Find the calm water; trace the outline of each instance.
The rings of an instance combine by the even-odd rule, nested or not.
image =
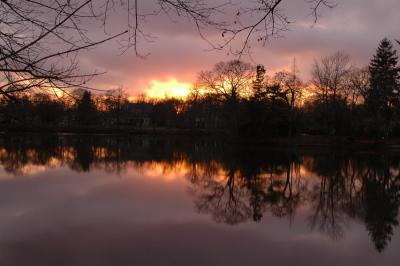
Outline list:
[[[400,265],[400,234],[398,224],[400,200],[400,152],[310,150],[282,150],[274,148],[246,148],[210,139],[164,139],[158,138],[87,136],[24,136],[14,137],[0,136],[0,265],[79,266],[126,265],[381,265]]]

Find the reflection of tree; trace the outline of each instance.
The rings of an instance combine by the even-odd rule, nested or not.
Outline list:
[[[234,224],[245,221],[251,218],[255,221],[261,221],[264,212],[268,209],[274,214],[280,217],[289,216],[293,214],[300,201],[299,186],[300,188],[299,169],[290,161],[282,161],[277,164],[266,164],[262,165],[242,163],[238,165],[233,165],[226,169],[222,164],[220,171],[215,171],[213,175],[208,171],[203,171],[207,174],[202,175],[198,173],[200,171],[191,171],[189,175],[190,179],[193,184],[193,193],[196,198],[196,206],[200,212],[211,213],[216,221],[230,224]],[[211,168],[205,164],[204,169]],[[191,178],[196,175],[195,179]],[[240,166],[236,168],[233,166]]]
[[[198,183],[196,187],[200,192],[197,193],[196,206],[200,212],[211,213],[214,218],[217,222],[223,222],[229,224],[236,224],[247,220],[251,213],[250,207],[247,205],[246,198],[246,192],[243,188],[242,180],[240,178],[234,171],[229,171],[225,174],[224,172],[219,178],[214,178],[214,176],[207,176]]]
[[[341,152],[296,155],[285,151],[229,147],[214,140],[201,139],[191,143],[184,139],[172,139],[111,136],[62,136],[52,135],[48,136],[10,137],[3,135],[0,139],[0,163],[4,170],[15,175],[34,173],[35,167],[54,167],[67,166],[76,171],[88,171],[100,169],[109,173],[119,173],[130,167],[141,170],[147,170],[155,166],[165,174],[177,173],[186,174],[198,211],[210,214],[215,221],[232,225],[250,220],[261,221],[265,213],[269,212],[278,217],[286,217],[292,219],[300,205],[311,209],[310,219],[311,226],[334,238],[340,237],[349,218],[364,222],[371,238],[377,250],[382,252],[389,243],[397,225],[400,203],[400,162],[398,154],[381,154],[371,153],[349,154]]]
[[[298,207],[302,204],[311,207],[312,213],[310,217],[311,227],[315,228],[335,239],[340,238],[344,233],[344,227],[349,218],[363,220],[378,251],[382,251],[390,240],[393,233],[393,227],[398,224],[397,218],[400,201],[399,197],[400,185],[398,175],[399,167],[393,159],[390,164],[388,158],[373,154],[366,156],[351,156],[344,154],[326,154],[312,157],[311,161],[304,165],[314,178],[301,178],[300,171],[302,160],[288,156],[283,160],[279,153],[269,157],[263,156],[261,160],[254,158],[224,161],[219,166],[204,164],[201,168],[214,170],[212,171],[198,171],[199,166],[194,167],[189,175],[192,183],[197,208],[201,212],[210,213],[216,221],[234,224],[248,220],[260,221],[267,210],[277,217],[292,217]]]
[[[263,203],[266,197],[265,190],[265,184],[263,179],[258,176],[254,176],[250,178],[249,178],[247,183],[247,187],[250,193],[250,205],[253,211],[251,212],[253,213],[252,217],[254,221],[260,221],[262,218],[264,210],[265,212],[265,207]]]
[[[345,220],[344,214],[344,209],[347,201],[346,194],[347,190],[346,179],[342,172],[344,167],[342,164],[342,160],[339,156],[335,155],[321,157],[317,157],[313,160],[312,171],[316,173],[320,178],[320,182],[310,191],[310,202],[312,205],[313,213],[310,219],[312,228],[318,227],[319,230],[328,234],[333,238],[338,238],[343,234],[343,230],[342,226]]]
[[[90,171],[90,167],[93,162],[94,158],[92,150],[93,147],[88,136],[82,136],[82,138],[77,139],[75,143],[72,145],[74,145],[75,155],[74,159],[71,163],[70,165],[72,169],[79,171],[83,171],[85,172]]]
[[[343,233],[343,230],[341,226],[345,219],[344,219],[342,210],[343,206],[343,188],[339,182],[341,182],[337,179],[341,177],[336,176],[332,177],[321,177],[321,182],[318,189],[317,187],[311,192],[312,194],[311,199],[314,204],[313,208],[314,212],[311,218],[312,229],[318,226],[320,231],[324,232],[334,238],[340,237]]]
[[[368,171],[368,173],[365,177],[364,188],[363,192],[364,200],[365,216],[364,218],[367,229],[375,246],[378,251],[382,251],[387,246],[390,241],[393,234],[393,227],[398,225],[398,215],[400,203],[400,186],[398,176],[395,177],[391,176],[389,171],[385,171],[384,176],[377,175],[376,171]]]
[[[343,233],[342,224],[344,223],[346,216],[356,218],[364,221],[377,250],[382,251],[387,245],[393,234],[393,227],[398,225],[397,217],[400,204],[400,200],[399,193],[400,189],[397,160],[390,160],[383,155],[362,156],[349,159],[349,158],[332,155],[323,157],[315,157],[312,169],[321,179],[320,184],[312,190],[311,202],[313,202],[315,211],[312,217],[312,226],[318,225],[320,229],[335,237],[339,236]]]
[[[47,136],[46,139],[33,140],[32,138],[11,138],[5,137],[1,140],[3,144],[0,147],[0,162],[5,171],[12,173],[15,175],[24,175],[28,171],[30,167],[40,165],[47,165],[52,168],[52,160],[57,157],[59,151],[58,146],[59,148],[58,138]],[[40,145],[41,149],[39,150],[36,145]]]
[[[300,202],[300,198],[302,187],[300,176],[300,170],[299,163],[288,159],[283,175],[274,178],[271,174],[270,183],[268,187],[267,201],[271,203],[271,209],[272,213],[279,217],[289,216],[292,217]]]

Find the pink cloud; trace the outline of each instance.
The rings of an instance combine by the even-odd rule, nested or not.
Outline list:
[[[315,59],[335,52],[340,50],[350,54],[356,64],[367,64],[372,56],[379,41],[384,37],[399,38],[398,26],[400,22],[398,14],[400,4],[399,0],[388,0],[383,2],[378,0],[349,0],[340,2],[338,7],[332,10],[324,10],[318,24],[313,26],[312,19],[309,15],[310,10],[301,3],[286,4],[287,15],[297,19],[289,31],[284,33],[284,38],[273,39],[264,47],[254,45],[251,57],[241,58],[255,64],[262,63],[271,72],[289,67],[295,56],[303,79],[309,79],[309,73]],[[145,29],[157,36],[154,42],[140,42],[140,49],[152,52],[146,59],[141,59],[135,56],[132,50],[118,57],[117,43],[112,42],[87,53],[82,56],[83,69],[88,70],[97,69],[108,73],[92,81],[92,86],[104,89],[108,89],[112,87],[123,86],[132,95],[145,92],[151,80],[165,81],[172,78],[182,82],[194,82],[197,74],[200,70],[209,69],[219,61],[228,60],[236,58],[221,51],[205,51],[210,48],[208,44],[198,36],[193,25],[189,25],[182,19],[179,24],[170,22],[164,17],[156,17],[149,23],[144,25]],[[211,33],[212,38],[216,36]]]

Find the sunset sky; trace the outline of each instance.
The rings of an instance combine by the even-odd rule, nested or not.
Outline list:
[[[270,39],[269,43],[264,47],[254,43],[252,51],[252,58],[243,56],[242,60],[257,64],[264,64],[269,74],[290,67],[295,57],[303,79],[307,81],[314,59],[333,53],[339,50],[351,54],[354,64],[363,65],[368,63],[381,39],[387,37],[392,40],[400,38],[399,23],[400,0],[339,0],[337,7],[331,10],[325,8],[320,11],[321,17],[314,26],[309,7],[302,1],[291,1],[282,7],[289,19],[294,22],[290,27],[290,31],[282,33],[283,37]],[[137,94],[179,96],[194,82],[199,71],[211,68],[217,61],[224,61],[237,58],[222,51],[207,51],[211,47],[198,36],[195,27],[183,19],[177,23],[170,22],[166,17],[159,16],[153,18],[141,27],[156,38],[151,42],[140,40],[139,49],[145,53],[151,53],[145,59],[139,58],[130,50],[121,55],[116,42],[110,42],[81,55],[81,61],[84,69],[104,71],[108,73],[92,81],[92,86],[102,89],[110,89],[122,86],[132,96]],[[210,33],[211,38],[217,37]],[[395,47],[399,49],[397,43]]]

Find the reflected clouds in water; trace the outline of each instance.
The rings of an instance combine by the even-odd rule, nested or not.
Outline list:
[[[213,139],[174,139],[110,136],[83,136],[54,135],[50,136],[11,137],[3,135],[0,140],[0,161],[3,168],[0,181],[1,215],[0,227],[4,233],[0,240],[0,265],[25,265],[31,260],[37,265],[238,265],[285,264],[312,265],[331,264],[351,265],[360,262],[366,265],[386,264],[394,266],[399,258],[395,251],[399,241],[396,237],[400,200],[399,163],[400,154],[376,152],[353,152],[314,150],[287,150],[272,148],[250,148],[238,147]],[[275,256],[285,251],[293,256]]]

